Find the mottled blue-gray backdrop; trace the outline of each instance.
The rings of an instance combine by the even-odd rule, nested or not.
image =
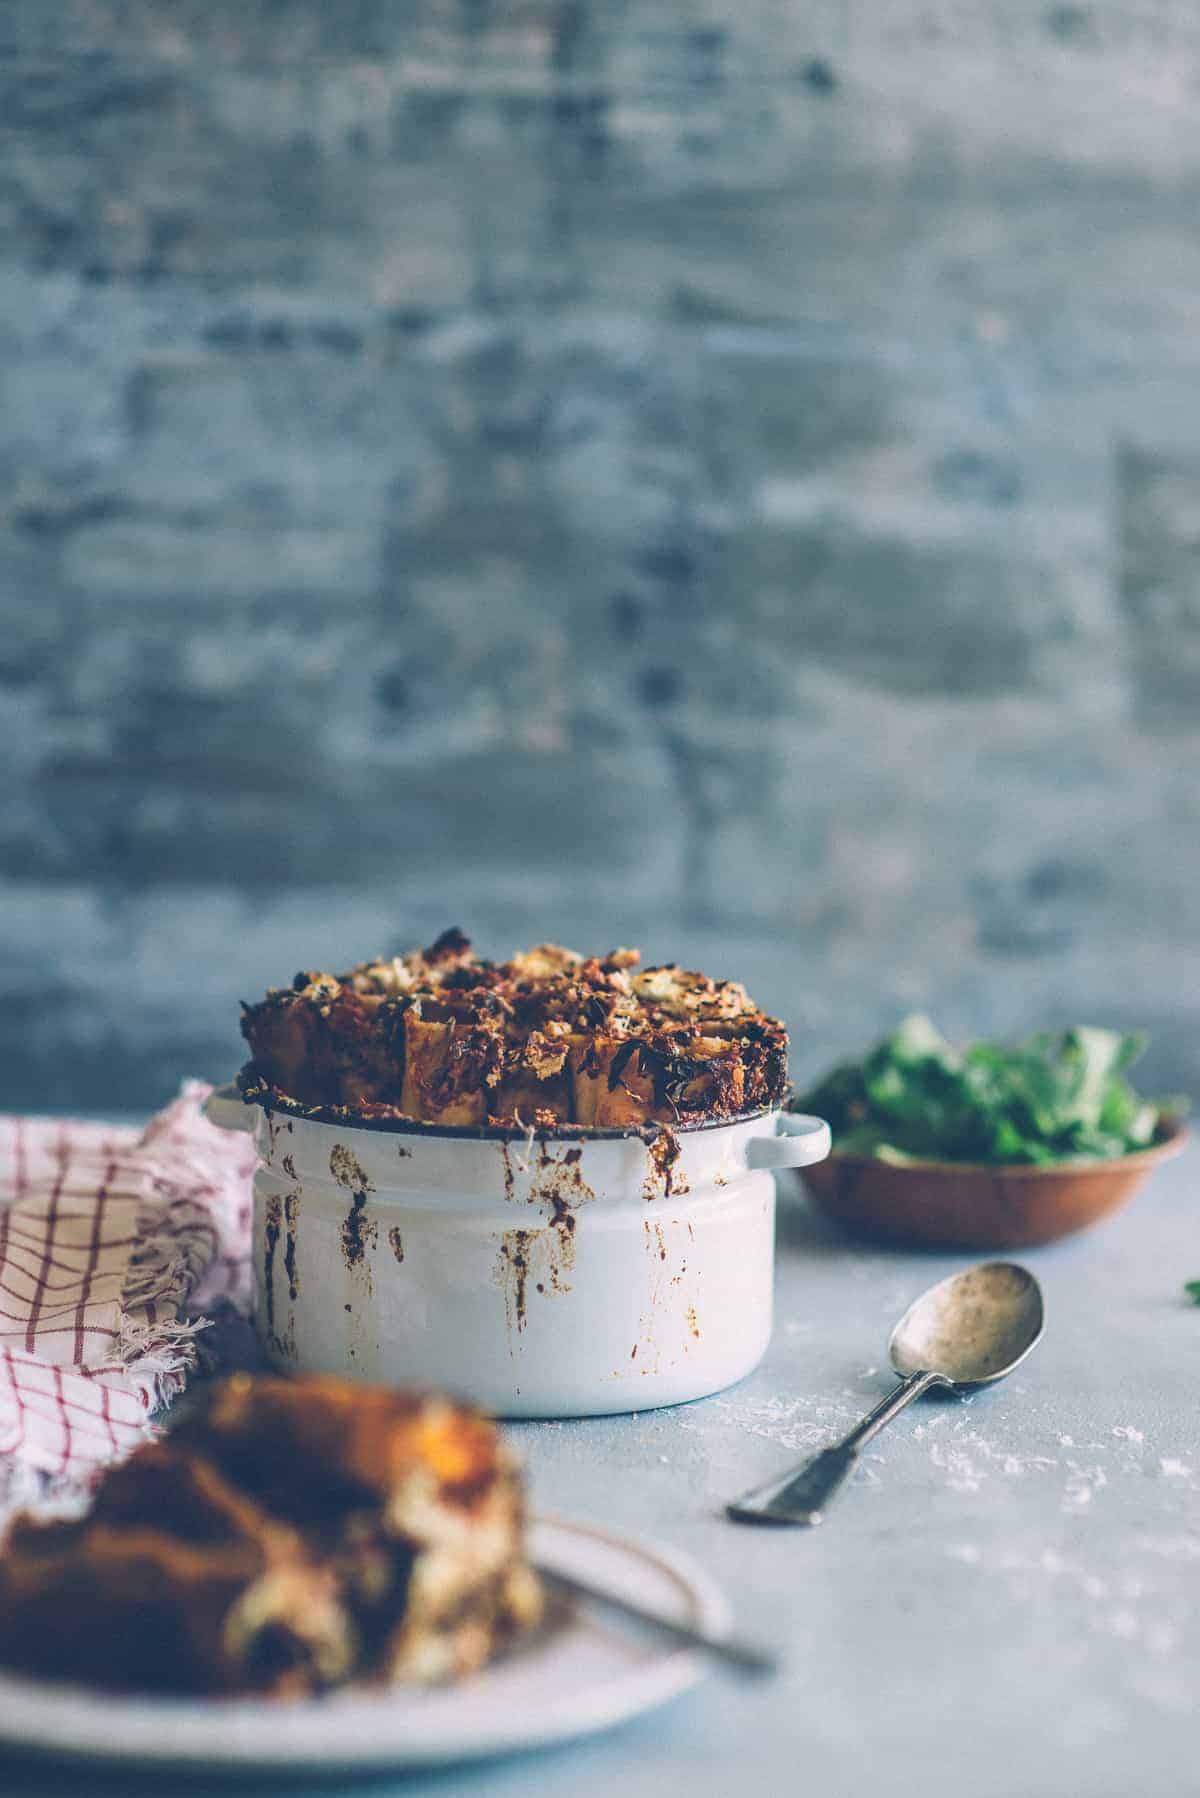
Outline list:
[[[803,1072],[918,1005],[958,1032],[1082,1018],[1148,1024],[1158,1039],[1150,1079],[1194,1083],[1200,959],[1200,12],[1179,0],[738,0],[293,0],[7,0],[0,13],[0,1104],[129,1108],[160,1100],[187,1071],[223,1077],[237,1061],[236,1002],[297,969],[399,948],[457,921],[493,952],[545,936],[593,947],[627,942],[744,978],[791,1021]]]

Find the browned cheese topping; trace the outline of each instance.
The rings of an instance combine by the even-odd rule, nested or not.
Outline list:
[[[636,1127],[652,1123],[676,1125],[761,1109],[781,1101],[787,1086],[787,1033],[782,1023],[760,1011],[738,982],[720,982],[673,965],[643,968],[635,949],[590,958],[546,944],[499,963],[478,959],[460,930],[450,929],[425,951],[359,965],[342,974],[299,972],[290,988],[270,990],[262,1002],[243,1008],[242,1027],[253,1057],[243,1076],[243,1087],[303,1107],[455,1125]]]

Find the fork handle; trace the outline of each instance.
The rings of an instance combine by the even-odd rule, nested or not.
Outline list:
[[[655,1630],[685,1647],[702,1650],[745,1673],[761,1674],[775,1671],[777,1661],[770,1651],[731,1635],[715,1635],[700,1627],[670,1618],[637,1602],[540,1562],[536,1570],[546,1583],[574,1597],[598,1603]]]
[[[828,1504],[857,1465],[860,1449],[913,1400],[933,1387],[952,1384],[943,1375],[923,1370],[906,1377],[838,1443],[824,1450],[804,1464],[747,1493],[727,1507],[727,1515],[734,1520],[746,1522],[814,1525],[820,1523]]]

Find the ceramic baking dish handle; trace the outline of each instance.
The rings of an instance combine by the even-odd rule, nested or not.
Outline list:
[[[831,1149],[831,1134],[828,1124],[818,1118],[802,1114],[782,1112],[778,1118],[778,1135],[754,1137],[747,1147],[747,1165],[755,1169],[804,1167],[826,1159]]]
[[[228,1084],[214,1089],[205,1102],[204,1113],[207,1119],[219,1128],[251,1132],[255,1127],[257,1116],[256,1106],[245,1104],[236,1085]]]

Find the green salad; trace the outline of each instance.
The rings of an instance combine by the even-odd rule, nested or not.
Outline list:
[[[1183,1101],[1147,1101],[1132,1088],[1124,1074],[1146,1046],[1144,1036],[1085,1027],[1034,1035],[1012,1046],[982,1039],[959,1051],[946,1041],[927,1017],[911,1016],[860,1060],[837,1066],[796,1104],[828,1120],[836,1150],[896,1162],[931,1159],[1000,1164],[1043,1164],[1113,1158],[1147,1147],[1155,1138],[1162,1120],[1184,1109]]]

